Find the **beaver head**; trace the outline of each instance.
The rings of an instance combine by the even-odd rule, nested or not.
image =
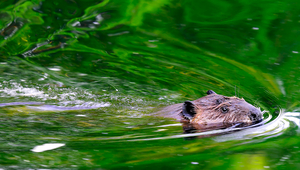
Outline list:
[[[194,101],[187,101],[183,104],[183,108],[181,112],[183,119],[183,123],[187,123],[192,126],[196,129],[213,129],[231,127],[229,126],[238,125],[245,126],[253,124],[260,122],[263,118],[263,114],[259,109],[248,103],[243,99],[236,97],[229,97],[216,94],[214,91],[210,90],[206,93],[209,95],[198,99]]]

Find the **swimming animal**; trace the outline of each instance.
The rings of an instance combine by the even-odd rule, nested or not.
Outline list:
[[[207,95],[196,100],[192,101],[186,101],[183,103],[171,105],[164,108],[160,111],[156,113],[159,117],[160,116],[177,119],[179,121],[183,123],[183,128],[186,130],[190,129],[205,130],[220,129],[235,126],[247,126],[261,122],[263,119],[263,115],[260,109],[250,104],[241,98],[235,97],[229,97],[218,94],[211,90],[207,90]]]

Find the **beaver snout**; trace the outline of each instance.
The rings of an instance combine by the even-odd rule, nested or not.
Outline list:
[[[261,112],[262,111],[257,110],[253,110],[251,111],[250,111],[248,115],[249,115],[250,120],[254,123],[257,123],[262,121],[263,117],[263,116]]]

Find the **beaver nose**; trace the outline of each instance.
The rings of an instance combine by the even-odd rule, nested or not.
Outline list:
[[[258,122],[262,121],[262,119],[263,115],[262,115],[261,111],[257,110],[253,110],[249,112],[249,116],[250,120],[254,123],[258,123]]]

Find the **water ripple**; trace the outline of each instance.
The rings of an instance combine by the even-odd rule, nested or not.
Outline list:
[[[292,125],[293,124],[297,125],[299,128],[299,121],[300,113],[296,112],[284,112],[284,110],[281,110],[279,116],[275,119],[272,121],[261,126],[255,127],[250,129],[246,129],[235,133],[225,135],[216,137],[214,139],[215,141],[220,142],[231,140],[240,140],[258,138],[262,139],[266,139],[275,137],[279,136],[288,130]]]
[[[169,136],[149,138],[137,139],[127,140],[130,141],[140,141],[159,140],[179,138],[188,138],[195,137],[199,138],[206,137],[212,137],[213,140],[217,142],[222,142],[234,140],[245,140],[245,143],[256,142],[270,138],[275,138],[273,137],[279,136],[288,130],[293,124],[299,127],[300,125],[300,112],[284,112],[282,109],[278,117],[272,121],[269,121],[272,119],[272,115],[267,112],[267,117],[261,122],[257,124],[251,126],[245,127],[233,127],[225,129],[215,130],[203,132],[186,134],[182,134]],[[170,126],[174,125],[179,126],[179,124],[171,124]],[[164,125],[165,127],[169,125]],[[256,139],[258,140],[251,140]]]

